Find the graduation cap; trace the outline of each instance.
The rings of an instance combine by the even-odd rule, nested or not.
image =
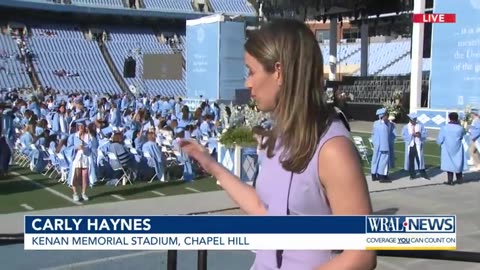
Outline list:
[[[72,124],[81,125],[87,126],[86,125],[88,124],[89,120],[89,118],[82,118],[74,120]]]
[[[407,115],[411,120],[413,120],[417,118],[417,114],[415,113],[411,113]]]
[[[479,114],[479,110],[475,108],[472,108],[471,111],[472,114],[474,114],[478,115]]]
[[[377,116],[381,116],[385,115],[386,111],[386,108],[381,108],[377,110],[376,113]]]

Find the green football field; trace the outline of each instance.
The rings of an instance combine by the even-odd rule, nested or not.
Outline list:
[[[433,141],[427,141],[424,147],[424,154],[425,164],[427,168],[438,167],[440,166],[440,146]],[[405,145],[403,140],[398,137],[395,143],[395,168],[391,169],[390,172],[395,172],[403,169],[404,165],[405,153]],[[371,160],[372,151],[368,139],[371,135],[366,133],[353,133],[352,136],[360,136],[363,140],[365,145],[368,149],[368,159]],[[370,164],[364,160],[363,163],[364,172],[367,174],[370,174]]]
[[[132,185],[129,184],[124,186],[120,185],[116,186],[100,184],[88,189],[87,194],[89,197],[89,201],[80,201],[80,203],[74,203],[71,199],[72,192],[70,188],[65,184],[60,183],[45,176],[32,172],[28,168],[18,167],[12,167],[12,174],[8,177],[0,179],[0,214],[24,211],[28,211],[57,208],[80,205],[97,204],[112,202],[168,196],[183,194],[196,193],[220,190],[220,188],[212,178],[204,178],[196,180],[192,182],[186,182],[178,180],[163,182],[155,181],[151,183],[145,182],[136,182]]]
[[[99,185],[87,190],[90,200],[86,202],[74,203],[71,199],[71,191],[67,185],[58,182],[40,174],[34,173],[27,168],[17,167],[13,167],[11,176],[0,179],[0,214],[48,209],[81,205],[98,204],[109,202],[114,202],[176,195],[214,191],[221,189],[213,178],[203,178],[187,183],[179,180],[162,183],[156,180],[152,183],[142,182],[136,182],[132,185],[121,186]],[[427,167],[438,167],[440,160],[440,148],[433,141],[428,141],[425,146],[425,162]],[[395,145],[396,166],[392,171],[393,172],[403,169],[404,157],[404,145],[402,141],[397,141]],[[354,133],[353,135],[362,137],[365,145],[370,149],[370,145],[368,141],[370,134],[362,133]],[[364,173],[369,174],[370,168],[369,163],[363,161]],[[369,150],[369,160],[371,157],[371,150]]]

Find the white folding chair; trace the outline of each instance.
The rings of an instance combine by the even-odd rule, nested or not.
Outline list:
[[[180,162],[175,154],[170,148],[166,146],[162,146],[162,152],[165,154],[166,158],[166,167],[169,168],[175,166],[180,165]]]
[[[126,170],[125,170],[120,162],[117,157],[115,153],[109,152],[107,152],[107,156],[108,156],[110,162],[109,162],[111,166],[114,171],[121,171],[122,173],[122,175],[115,184],[116,187],[120,182],[122,182],[122,185],[126,185],[128,181],[128,183],[132,184],[130,177]]]
[[[152,162],[154,163],[158,163],[158,161],[151,156],[149,152],[144,152],[143,155],[147,160],[148,163]],[[156,170],[155,173],[153,177],[149,180],[149,183],[153,182],[153,180],[157,177],[158,177]],[[160,182],[165,182],[165,173],[161,178]]]
[[[47,162],[46,171],[42,173],[42,175],[47,176],[50,172],[54,172],[55,170],[52,160],[51,161],[50,155],[46,147],[42,145],[40,145],[40,150],[39,148],[40,153],[42,153],[46,156],[42,159]]]
[[[68,162],[64,155],[61,153],[54,153],[58,161],[58,169],[57,173],[61,174],[60,175],[59,183],[60,182],[66,184],[67,182],[68,175],[70,171],[69,163]]]
[[[364,145],[364,141],[363,141],[362,137],[358,136],[353,136],[354,141],[355,145],[357,148],[360,154],[362,159],[367,161],[367,163],[369,163],[368,156],[368,148]]]

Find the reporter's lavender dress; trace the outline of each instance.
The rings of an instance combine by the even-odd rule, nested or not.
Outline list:
[[[294,174],[290,190],[289,209],[291,215],[331,215],[332,213],[327,201],[325,193],[321,185],[318,175],[318,154],[321,147],[330,139],[334,137],[343,136],[350,138],[350,134],[341,121],[334,121],[317,146],[316,153],[308,165],[307,169],[302,174]],[[257,180],[256,186],[259,196],[266,208],[269,215],[274,215],[278,216],[287,214],[287,197],[291,175],[291,172],[284,170],[279,161],[279,156],[281,152],[281,148],[277,146],[276,155],[270,159],[265,157],[262,162],[262,167]],[[329,261],[334,255],[331,251],[313,250],[284,250],[282,257],[282,265],[280,269],[293,270],[312,270]],[[270,270],[277,269],[277,256],[275,250],[256,250],[256,258],[251,270]],[[332,164],[331,168],[335,170],[338,165]]]

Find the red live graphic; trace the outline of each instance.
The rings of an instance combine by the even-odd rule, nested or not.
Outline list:
[[[415,23],[455,23],[456,21],[456,14],[413,14],[412,21]]]

